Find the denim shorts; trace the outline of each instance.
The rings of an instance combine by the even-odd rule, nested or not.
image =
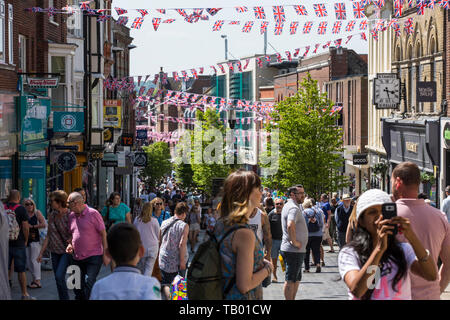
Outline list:
[[[273,239],[272,241],[271,256],[272,259],[277,259],[279,255],[280,251],[281,244],[282,240],[275,240]]]
[[[11,247],[10,245],[9,250],[9,262],[8,267],[10,270],[12,261],[14,258],[14,271],[19,273],[24,272],[26,272],[26,266],[27,260],[26,251],[26,247]]]
[[[302,275],[302,267],[305,255],[305,253],[288,252],[282,251],[281,250],[281,254],[284,260],[286,267],[285,281],[288,282],[296,282],[301,281]]]

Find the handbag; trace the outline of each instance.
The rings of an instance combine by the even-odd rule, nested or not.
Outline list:
[[[109,230],[116,221],[114,220],[110,220],[109,218],[110,210],[110,206],[107,206],[107,210],[105,226],[106,232],[110,231]]]

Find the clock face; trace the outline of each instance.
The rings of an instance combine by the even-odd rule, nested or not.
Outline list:
[[[374,104],[379,108],[397,108],[400,102],[400,80],[396,78],[390,77],[392,78],[374,78]]]

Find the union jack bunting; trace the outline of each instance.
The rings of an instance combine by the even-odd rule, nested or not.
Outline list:
[[[254,8],[255,18],[258,19],[266,19],[266,15],[263,7],[254,7],[253,10]]]
[[[267,28],[269,24],[270,23],[266,21],[262,21],[264,22],[261,22],[260,33],[263,34],[267,32]]]
[[[210,66],[213,70],[213,71],[216,75],[217,71],[216,69],[215,66]]]
[[[139,9],[137,10],[142,16],[143,17],[144,17],[149,14],[148,11],[149,10],[143,9]]]
[[[307,11],[305,7],[306,6],[300,5],[294,5],[294,8],[298,16],[299,15],[306,15],[304,16],[308,15]]]
[[[385,20],[381,19],[379,19],[374,28],[374,30],[378,31],[382,31],[382,30],[384,26]]]
[[[322,47],[323,49],[327,48],[331,45],[331,41],[327,41]]]
[[[249,64],[250,60],[251,59],[246,59],[246,62],[244,66],[244,70],[246,70]]]
[[[306,22],[303,28],[303,33],[305,34],[309,34],[311,30],[313,23],[312,21],[307,21],[309,22]]]
[[[352,21],[349,21],[347,25],[345,30],[348,32],[349,32],[353,31],[355,26],[356,22],[355,20],[350,20]]]
[[[435,0],[428,0],[428,8],[433,9],[434,9],[435,4]]]
[[[84,1],[80,3],[80,8],[82,11],[90,9],[90,5],[89,5],[91,1],[91,0],[87,1]]]
[[[186,71],[181,71],[182,74],[185,81],[186,81],[190,78],[189,77]]]
[[[373,2],[380,10],[385,4],[385,0],[372,0],[372,4]]]
[[[278,53],[276,53],[277,60],[280,64],[282,62],[282,58],[280,54]]]
[[[289,61],[293,61],[292,60],[291,52],[289,51],[284,52],[286,53],[286,57],[287,57]]]
[[[140,29],[144,20],[143,19],[142,17],[138,17],[140,18],[136,18],[132,24],[131,28],[136,29]]]
[[[300,48],[296,48],[298,49],[295,49],[295,51],[293,55],[295,57],[297,57],[298,56],[300,52]]]
[[[213,31],[220,31],[224,23],[224,20],[219,20],[217,21],[216,21],[213,27]]]
[[[281,35],[283,30],[284,24],[285,23],[276,23],[275,29],[274,32],[275,30],[274,34],[277,35]]]
[[[253,26],[254,22],[253,21],[250,21],[246,22],[242,30],[242,32],[247,33],[249,33],[251,30]]]
[[[159,78],[159,74],[155,74],[153,82],[153,84],[156,84]]]
[[[286,21],[286,18],[284,8],[283,6],[273,6],[273,10],[274,18],[276,22],[281,23]]]
[[[408,0],[408,6],[411,7],[413,6],[413,0]]]
[[[50,7],[49,9],[48,7],[47,13],[49,17],[53,17],[55,14],[55,9],[54,7]],[[86,9],[89,10],[91,9]]]
[[[388,26],[388,27],[392,28],[396,25],[398,25],[398,19],[391,19],[391,21],[389,21]]]
[[[263,67],[263,63],[261,58],[257,57],[259,58],[256,58],[256,61],[259,68],[262,68]]]
[[[244,71],[242,69],[242,65],[240,61],[237,62],[238,71],[240,72]]]
[[[345,20],[346,18],[346,11],[345,4],[343,3],[335,3],[334,8],[335,8],[336,18],[336,19],[341,20]]]
[[[128,21],[129,18],[125,16],[120,16],[122,17],[119,17],[116,23],[120,25],[125,25],[129,22]]]
[[[220,68],[222,73],[225,73],[225,68],[222,66],[224,65],[218,64],[219,68]]]
[[[424,15],[424,9],[426,8],[426,4],[424,0],[418,0],[417,7],[417,15]]]
[[[153,18],[152,21],[153,26],[155,31],[157,31],[158,28],[160,24],[162,19],[160,18]]]
[[[185,10],[183,9],[175,9],[175,11],[185,18],[188,16]]]
[[[401,0],[395,0],[394,3],[394,17],[400,17],[402,14],[402,5]]]
[[[304,59],[307,55],[310,49],[310,46],[306,46],[305,51],[303,55],[303,57]]]
[[[407,19],[404,25],[405,31],[408,34],[412,34],[414,31],[413,20],[414,19],[410,18],[408,19]]]
[[[347,44],[350,40],[352,37],[352,35],[348,36],[346,41],[345,44]]]
[[[202,15],[200,18],[200,20],[204,21],[208,21],[209,20],[209,16],[207,15]]]
[[[327,27],[327,22],[325,21],[321,21],[323,22],[320,22],[318,29],[318,34],[323,35],[326,33]]]
[[[195,69],[191,69],[191,73],[195,79],[198,79],[198,75],[196,70]]]
[[[105,22],[112,17],[108,15],[100,15],[97,20],[99,22]]]
[[[230,20],[229,25],[240,25],[240,21],[231,21]]]
[[[328,16],[326,9],[325,4],[314,4],[313,6],[317,17],[324,17]]]
[[[222,8],[207,8],[206,11],[212,16],[213,16],[219,12]]]
[[[115,9],[118,15],[122,15],[128,13],[127,10],[117,7],[115,7]]]
[[[269,56],[265,56],[265,58],[266,62],[270,63],[271,61],[271,57]]]
[[[334,25],[332,31],[333,34],[339,34],[341,29],[342,23],[341,21],[336,21]]]
[[[162,22],[162,23],[166,23],[169,24],[174,22],[175,21],[177,20],[173,19],[167,19],[163,21]]]
[[[450,5],[449,0],[441,0],[440,2],[440,6],[444,8],[445,9],[449,9],[450,7]]]
[[[314,54],[318,51],[317,50],[320,46],[320,44],[316,44],[315,47],[315,48],[313,52]]]
[[[342,39],[338,39],[334,41],[334,44],[336,48],[337,48],[341,47],[342,41]]]
[[[372,38],[376,41],[378,41],[379,37],[378,36],[378,31],[374,29],[373,30],[369,32],[372,34]]]
[[[248,11],[248,8],[244,6],[240,6],[242,7],[235,7],[237,12],[239,13],[243,13]]]
[[[155,9],[162,14],[166,14],[166,10],[164,9]]]
[[[367,41],[367,37],[365,32],[361,33],[361,39]]]
[[[202,74],[204,73],[204,67],[200,67],[199,69],[199,73]]]
[[[297,27],[298,29],[299,22],[295,21],[293,22],[291,22],[290,29],[290,34],[292,35],[296,33],[297,31]]]
[[[366,18],[366,17],[364,13],[364,6],[363,2],[359,1],[354,1],[356,2],[352,2],[353,7],[354,17],[357,19],[361,19]]]
[[[368,24],[367,20],[363,20],[363,22],[362,20],[359,26],[359,30],[367,30]]]

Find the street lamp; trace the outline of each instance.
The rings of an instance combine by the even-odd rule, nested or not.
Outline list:
[[[221,38],[225,39],[225,61],[229,60],[228,59],[228,44],[227,35],[221,35]]]

